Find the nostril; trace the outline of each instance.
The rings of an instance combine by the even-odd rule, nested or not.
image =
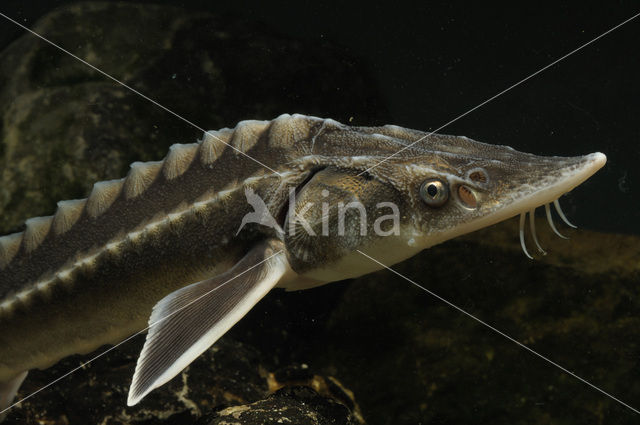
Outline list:
[[[475,182],[482,184],[484,184],[488,182],[488,176],[485,170],[481,169],[475,169],[471,171],[470,170],[468,177],[470,179]]]
[[[477,200],[475,195],[472,190],[466,186],[462,185],[458,189],[458,195],[463,204],[469,208],[477,208]]]

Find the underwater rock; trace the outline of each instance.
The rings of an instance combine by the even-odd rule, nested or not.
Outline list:
[[[228,408],[217,413],[216,417],[207,424],[212,425],[224,425],[228,424],[241,425],[259,425],[288,423],[299,425],[355,425],[359,423],[353,418],[347,407],[331,399],[320,396],[311,388],[304,386],[290,387],[279,390],[268,398],[248,405],[241,405]]]
[[[126,407],[127,386],[144,338],[138,337],[70,375],[52,391],[47,391],[22,403],[10,412],[6,424],[37,423],[55,425],[89,423],[112,425],[139,424],[218,424],[233,418],[232,424],[277,423],[278,418],[297,424],[350,424],[363,423],[352,393],[344,388],[335,378],[316,375],[305,365],[294,365],[269,373],[263,355],[252,347],[225,337],[202,355],[177,377],[162,388],[149,394],[142,403],[132,407]],[[104,348],[89,356],[71,356],[45,371],[32,371],[20,394],[25,394],[36,390],[102,352]]]
[[[291,365],[268,375],[268,384],[271,395],[265,399],[260,400],[253,403],[229,407],[214,414],[211,420],[204,418],[200,422],[212,425],[232,424],[247,425],[291,423],[301,425],[343,424],[348,425],[364,424],[364,420],[352,393],[333,377],[325,377],[314,374],[306,364]]]
[[[285,112],[327,116],[347,122],[352,117],[364,124],[379,123],[384,114],[372,79],[362,66],[342,50],[325,43],[288,39],[258,25],[227,16],[221,16],[158,5],[110,2],[86,2],[59,8],[44,16],[33,26],[33,30],[205,130],[233,127],[238,121],[249,119],[272,119]],[[190,143],[203,136],[201,131],[27,32],[0,52],[0,235],[18,230],[26,218],[53,213],[57,201],[86,197],[95,181],[124,177],[131,162],[162,159],[172,143]]]

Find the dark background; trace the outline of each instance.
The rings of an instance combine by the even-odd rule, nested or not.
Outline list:
[[[420,5],[364,2],[356,3],[298,2],[282,5],[254,1],[212,2],[157,2],[225,15],[229,18],[261,23],[270,31],[295,39],[344,47],[372,77],[382,98],[377,116],[341,115],[329,107],[319,115],[362,125],[389,123],[422,130],[434,130],[639,12],[638,2],[556,2],[548,6],[521,3],[505,8],[502,3],[426,2]],[[580,228],[640,235],[640,212],[638,208],[640,145],[640,48],[640,18],[636,19],[439,131],[443,133],[463,135],[485,142],[510,145],[519,150],[548,155],[581,155],[599,150],[610,158],[605,168],[562,200],[565,212]],[[552,282],[539,262],[529,264],[520,253],[512,266],[523,276],[517,276],[508,268],[511,257],[501,258],[498,252],[478,253],[461,263],[441,249],[425,252],[423,259],[460,272],[449,275],[405,268],[406,275],[419,276],[439,293],[464,307],[496,322],[496,326],[519,336],[565,315],[546,311],[555,309],[589,319],[594,312],[589,302],[592,288],[607,288],[619,292],[607,276],[600,276],[597,285],[561,274]],[[354,286],[364,293],[361,304],[375,311],[369,322],[353,313],[354,328],[345,327],[343,340],[335,330],[323,340],[316,336],[323,329],[312,320],[325,305],[311,306],[328,291],[338,291],[330,285],[314,293],[288,294],[287,313],[300,315],[303,329],[321,344],[333,340],[341,353],[359,352],[351,346],[361,345],[364,353],[376,346],[382,353],[399,333],[397,344],[407,344],[394,319],[403,318],[403,311],[435,313],[419,323],[425,329],[437,328],[465,335],[469,320],[436,300],[427,301],[411,292],[396,303],[367,291],[375,286]],[[594,317],[594,332],[575,332],[535,347],[599,385],[611,377],[618,385],[602,385],[632,405],[638,404],[631,396],[637,377],[615,374],[639,368],[616,368],[621,359],[638,359],[635,334],[618,333],[617,323]],[[540,388],[553,380],[547,375],[560,372],[521,353],[520,348],[479,326],[477,339],[497,346],[496,353],[515,352],[520,364],[506,362],[499,375],[512,374],[507,380],[473,375],[471,366],[460,367],[461,373],[448,381],[462,393],[495,391],[507,401],[513,387],[495,388],[505,382],[515,382],[514,386]],[[528,319],[515,324],[491,313],[500,310],[505,299],[517,299],[521,292],[539,294],[541,324]],[[43,14],[67,1],[37,1],[29,2],[1,2],[0,10],[29,27]],[[596,404],[608,399],[580,383],[567,378],[575,392],[557,391],[565,397]],[[0,18],[0,48],[22,35],[25,31]],[[287,94],[293,106],[285,112],[310,113],[311,98]],[[589,347],[601,344],[593,353],[611,352],[599,370],[612,371],[606,376],[590,375],[597,366]],[[485,345],[471,338],[450,344],[480,354]],[[312,93],[317,81],[300,81],[300,93]],[[628,418],[632,413],[610,401],[613,413]],[[637,318],[632,302],[619,315]],[[263,332],[287,321],[265,320]],[[566,398],[558,398],[550,409],[564,410]],[[370,333],[359,339],[351,335],[370,325]],[[632,281],[626,291],[632,301],[638,287]],[[537,382],[527,381],[527,373],[541,375]],[[337,364],[353,365],[367,361],[358,359]],[[62,46],[72,51],[84,42],[79,38],[76,45]],[[389,388],[379,387],[381,401]],[[572,288],[581,298],[562,292]],[[355,366],[354,376],[367,369]],[[402,286],[390,293],[400,297]],[[247,321],[244,330],[259,321]],[[242,335],[243,328],[236,327],[235,335]],[[449,245],[452,253],[462,245]],[[579,418],[574,423],[593,423]],[[399,365],[392,373],[406,369]],[[601,297],[596,289],[592,299]],[[154,91],[144,92],[154,99]],[[472,409],[476,403],[459,409]],[[458,392],[449,397],[457,401]],[[346,88],[333,87],[338,93]]]
[[[231,18],[263,23],[269,29],[295,39],[307,39],[343,46],[355,57],[363,61],[377,83],[387,109],[389,123],[424,130],[434,130],[501,91],[639,12],[638,2],[555,2],[550,6],[517,1],[507,8],[502,3],[431,1],[411,5],[391,2],[294,2],[287,4],[253,1],[214,2],[185,1],[181,2],[156,2],[227,15]],[[509,145],[517,149],[548,155],[576,155],[602,151],[609,157],[607,167],[564,200],[565,210],[580,227],[619,233],[640,234],[640,212],[638,207],[640,143],[639,18],[627,24],[440,131],[444,133],[464,135],[484,142]],[[1,11],[30,26],[40,15],[68,1],[9,2],[2,3]],[[0,46],[4,46],[25,31],[4,19],[0,24]],[[353,116],[354,124],[374,124],[367,117]],[[308,99],[300,98],[295,112],[304,113]],[[344,120],[352,117],[336,117],[327,109],[326,116]]]

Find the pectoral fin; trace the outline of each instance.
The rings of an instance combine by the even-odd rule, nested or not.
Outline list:
[[[8,408],[11,404],[21,385],[28,373],[28,371],[24,371],[10,380],[6,382],[0,382],[0,422],[5,418],[8,412]]]
[[[129,406],[135,405],[149,392],[170,380],[208,348],[238,321],[290,271],[283,245],[280,241],[269,241],[256,246],[229,271],[209,279],[182,288],[168,295],[155,305],[149,321],[150,328],[136,367],[127,402]]]

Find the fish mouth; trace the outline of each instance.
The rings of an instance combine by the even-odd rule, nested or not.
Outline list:
[[[535,209],[544,204],[547,221],[555,234],[564,239],[568,238],[560,233],[557,229],[553,221],[550,206],[552,202],[561,219],[570,227],[577,228],[566,217],[559,204],[559,198],[581,184],[606,164],[606,157],[601,151],[580,157],[580,161],[576,164],[560,170],[560,176],[552,176],[557,180],[555,184],[550,185],[532,193],[524,197],[525,202],[521,204],[517,202],[515,205],[520,207],[519,234],[520,244],[524,254],[530,259],[534,259],[527,249],[524,236],[526,217],[528,212],[529,216],[530,229],[532,238],[539,252],[543,255],[547,254],[539,242],[536,231],[535,222]]]
[[[516,199],[508,206],[504,208],[504,213],[516,212],[513,215],[547,204],[556,200],[563,195],[569,192],[589,178],[605,165],[606,161],[606,157],[603,153],[597,152],[588,155],[567,159],[567,165],[556,170],[553,174],[548,177],[548,181],[542,180],[536,183],[537,188]]]
[[[449,234],[433,244],[484,228],[503,221],[520,214],[520,240],[523,251],[527,257],[534,258],[528,253],[524,240],[524,229],[527,212],[532,218],[536,209],[544,205],[548,222],[553,231],[561,237],[567,238],[557,230],[552,220],[550,205],[553,204],[560,218],[571,227],[576,227],[568,221],[561,208],[558,199],[585,181],[605,165],[607,158],[603,153],[597,152],[588,155],[564,158],[556,157],[540,157],[540,167],[548,170],[548,175],[530,184],[526,184],[513,191],[518,194],[507,200],[502,200],[500,205],[493,211],[462,224],[455,229],[455,234]],[[539,244],[535,230],[535,221],[530,218],[530,226],[533,239],[540,252],[544,255],[546,253]]]

